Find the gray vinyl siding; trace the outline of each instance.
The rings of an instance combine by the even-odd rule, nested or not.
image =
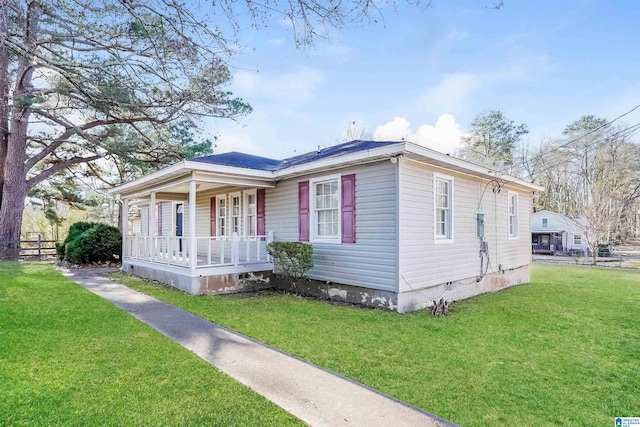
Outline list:
[[[173,213],[172,208],[172,202],[162,202],[162,236],[169,236],[175,233],[172,229],[173,222],[172,217]]]
[[[314,251],[314,268],[307,274],[313,279],[390,291],[397,291],[397,237],[396,166],[388,161],[353,167],[281,181],[277,184],[276,189],[267,189],[265,203],[266,231],[274,230],[275,241],[298,241],[298,183],[322,176],[356,174],[356,244],[322,243],[313,243]]]
[[[149,234],[149,210],[148,206],[145,206],[141,208],[141,235],[144,236],[148,236]]]
[[[485,216],[485,238],[489,246],[489,273],[497,271],[498,265],[502,264],[504,269],[519,267],[530,263],[530,240],[529,225],[530,197],[529,192],[506,186],[498,193],[493,191],[493,186],[486,180],[431,167],[417,162],[402,160],[400,164],[399,178],[400,184],[399,207],[400,225],[399,258],[400,292],[409,291],[466,279],[474,280],[481,272],[479,252],[480,240],[476,235],[476,212],[483,212]],[[434,173],[450,176],[453,180],[453,242],[439,244],[435,242]],[[508,191],[518,192],[518,239],[510,239],[508,232]]]

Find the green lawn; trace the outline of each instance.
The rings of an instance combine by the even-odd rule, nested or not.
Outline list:
[[[27,425],[102,426],[180,425],[227,426],[302,425],[299,421],[265,399],[221,373],[196,356],[114,306],[58,274],[51,265],[0,262],[0,425],[13,426]]]
[[[436,318],[425,312],[404,315],[376,310],[364,310],[330,305],[323,302],[278,294],[193,297],[174,289],[122,274],[113,276],[123,283],[370,386],[464,426],[580,426],[613,425],[613,416],[640,416],[640,273],[633,271],[567,266],[534,265],[532,269],[532,283],[457,303],[447,318]]]

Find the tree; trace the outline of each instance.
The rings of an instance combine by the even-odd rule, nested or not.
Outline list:
[[[379,7],[394,1],[359,0],[339,4],[331,0],[288,2],[276,0],[267,3],[223,1],[213,3],[210,10],[189,10],[187,3],[156,0],[137,2],[110,0],[5,0],[0,3],[0,243],[0,251],[8,248],[10,257],[17,255],[15,241],[19,240],[24,200],[29,191],[54,176],[62,173],[101,176],[115,163],[119,180],[138,172],[148,161],[155,165],[187,155],[191,147],[173,143],[171,125],[189,123],[202,117],[236,118],[251,111],[250,106],[224,89],[231,76],[227,65],[231,52],[228,46],[244,23],[238,16],[237,9],[243,6],[256,26],[268,21],[272,13],[280,19],[284,16],[292,22],[298,44],[305,44],[327,34],[323,27],[339,27],[356,20],[367,20],[380,13]]]
[[[106,0],[99,4],[86,0],[70,2],[63,0],[44,1],[30,0],[24,3],[12,0],[0,4],[0,92],[2,100],[0,106],[0,241],[19,241],[23,204],[28,191],[57,174],[78,169],[81,165],[94,165],[114,157],[137,157],[139,148],[161,151],[164,147],[146,136],[178,120],[204,115],[218,117],[235,117],[250,111],[250,106],[220,88],[231,78],[226,65],[215,51],[223,46],[202,47],[197,35],[214,39],[217,34],[184,8],[159,1],[139,4]],[[122,149],[121,138],[132,130],[138,134],[137,145],[126,154]],[[15,243],[9,243],[9,249],[17,248]]]
[[[335,136],[334,138],[337,143],[341,143],[348,142],[356,140],[373,140],[373,132],[367,128],[366,124],[354,120],[349,122],[345,128],[340,134]]]
[[[627,128],[623,125],[615,126],[603,118],[587,115],[571,123],[565,127],[562,138],[547,143],[528,159],[528,163],[536,167],[535,182],[545,187],[545,193],[539,196],[535,202],[537,209],[547,209],[574,217],[581,227],[584,239],[592,253],[595,264],[599,244],[625,239],[635,233],[636,208],[640,195],[640,147],[632,141],[633,134],[638,128],[638,124]]]
[[[513,121],[505,117],[501,111],[495,110],[481,112],[471,123],[468,133],[462,137],[462,146],[461,154],[464,158],[488,167],[507,166],[512,165],[516,145],[529,131],[525,124],[516,125]]]

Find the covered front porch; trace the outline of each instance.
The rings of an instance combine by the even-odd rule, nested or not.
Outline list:
[[[240,281],[258,274],[265,278],[273,269],[273,264],[267,252],[267,246],[274,238],[273,232],[265,232],[264,209],[265,189],[274,187],[274,182],[266,178],[235,176],[229,173],[209,172],[183,169],[174,173],[154,174],[145,182],[136,181],[130,188],[120,187],[124,218],[139,216],[140,225],[134,230],[131,221],[125,221],[123,233],[123,271],[128,272],[175,286],[193,294],[233,291]]]
[[[555,231],[557,232],[536,233],[532,233],[532,254],[549,254],[553,255],[557,252],[563,252],[565,249],[563,244],[564,238],[564,231]]]

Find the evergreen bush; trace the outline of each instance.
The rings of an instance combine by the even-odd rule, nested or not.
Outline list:
[[[313,267],[313,248],[311,244],[300,242],[272,242],[267,245],[267,252],[273,258],[275,263],[279,268],[282,275],[288,278],[294,283],[303,278],[306,272]]]
[[[64,260],[68,261],[75,264],[87,264],[97,262],[115,261],[121,259],[122,237],[119,229],[110,225],[99,223],[75,223],[70,228],[69,235],[63,244],[64,250]]]

